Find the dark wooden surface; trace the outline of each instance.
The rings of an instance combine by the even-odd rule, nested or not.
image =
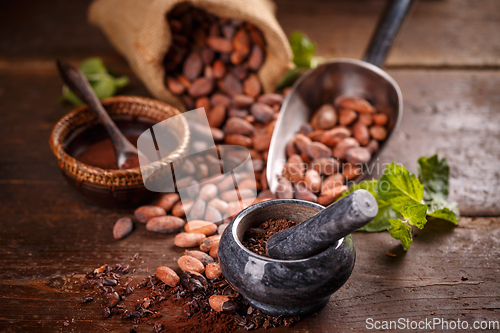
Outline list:
[[[357,332],[365,330],[365,320],[370,317],[379,320],[423,320],[438,317],[448,320],[500,320],[500,172],[500,98],[500,10],[498,1],[437,1],[420,1],[388,61],[390,74],[399,82],[404,95],[404,118],[398,133],[381,157],[381,163],[393,161],[402,162],[415,173],[417,157],[437,153],[448,158],[451,168],[451,198],[459,202],[463,216],[458,227],[439,221],[431,221],[417,235],[410,251],[406,252],[387,233],[354,235],[357,251],[357,262],[352,277],[318,316],[306,319],[291,329],[282,328],[274,331],[303,332]],[[109,331],[128,332],[131,322],[115,317],[103,319],[100,301],[80,306],[79,301],[83,295],[73,285],[74,279],[103,264],[131,264],[137,279],[152,274],[159,265],[175,265],[175,259],[183,252],[172,244],[173,237],[148,233],[141,224],[131,236],[121,241],[112,239],[112,226],[118,217],[131,212],[102,209],[85,199],[66,184],[49,149],[48,138],[54,123],[72,107],[56,102],[62,88],[52,60],[57,56],[76,63],[88,56],[102,56],[109,68],[131,78],[131,83],[122,93],[149,96],[147,92],[97,29],[88,25],[84,16],[88,1],[52,1],[0,1],[0,326],[0,332],[84,332]],[[376,1],[279,0],[278,17],[287,33],[298,27],[317,42],[320,56],[361,57],[384,1]],[[152,332],[152,327],[142,326],[139,332]],[[385,256],[387,250],[397,254],[396,258]],[[135,252],[140,254],[139,260],[130,261]],[[74,322],[64,327],[63,322],[74,318]]]

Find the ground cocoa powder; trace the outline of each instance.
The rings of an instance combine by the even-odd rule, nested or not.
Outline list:
[[[266,251],[266,247],[268,239],[275,234],[289,228],[293,227],[299,223],[287,219],[283,218],[283,219],[265,221],[256,228],[251,228],[245,232],[242,243],[246,248],[259,255],[270,258]]]

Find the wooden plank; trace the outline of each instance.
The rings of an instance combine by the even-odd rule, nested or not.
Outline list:
[[[420,67],[424,66],[441,67],[500,67],[500,3],[495,0],[468,1],[464,0],[434,1],[426,0],[418,3],[413,14],[409,19],[388,61],[388,66],[407,67]],[[90,56],[119,57],[99,30],[86,22],[86,9],[91,0],[77,1],[49,0],[41,2],[25,0],[5,2],[0,3],[0,59],[23,58],[46,58],[51,59],[57,57],[81,59]],[[287,35],[296,29],[303,31],[318,44],[318,54],[325,57],[342,57],[361,58],[375,27],[386,1],[376,0],[359,1],[293,0],[277,0],[277,17]]]
[[[388,67],[407,67],[424,66],[441,67],[500,66],[500,2],[493,0],[470,1],[464,0],[454,0],[452,1],[419,1],[405,24],[387,61]],[[278,6],[277,17],[287,35],[297,29],[302,31],[317,43],[318,56],[331,57],[362,58],[386,2],[378,0],[370,1],[336,1],[314,0],[303,1],[275,0]]]
[[[292,332],[319,332],[333,329],[338,332],[359,331],[366,329],[366,319],[383,320],[396,320],[403,318],[416,321],[437,318],[466,321],[471,325],[476,320],[497,320],[500,312],[500,282],[498,278],[500,271],[500,218],[463,218],[458,228],[447,222],[432,221],[422,230],[415,231],[415,240],[410,250],[406,252],[386,233],[370,234],[354,233],[357,255],[356,267],[347,284],[335,294],[324,310],[296,325]],[[149,233],[140,225],[130,237],[118,242],[111,239],[112,218],[91,215],[74,217],[69,222],[66,218],[36,219],[14,219],[9,215],[0,236],[2,241],[0,275],[0,327],[8,331],[29,331],[34,332],[63,331],[94,332],[98,330],[126,331],[132,326],[131,322],[116,316],[106,319],[102,317],[102,301],[98,295],[91,304],[80,305],[80,299],[90,293],[80,291],[74,284],[84,273],[105,264],[123,263],[137,269],[132,275],[137,281],[150,274],[161,264],[176,267],[175,260],[183,251],[172,246],[172,235],[160,235]],[[130,296],[136,299],[144,298],[145,293],[139,290]],[[129,260],[137,250],[140,254],[139,260]],[[385,251],[393,252],[397,257],[386,256]],[[139,331],[149,331],[149,327],[145,324]],[[276,332],[290,332],[285,328],[278,328]],[[70,321],[69,326],[64,326],[65,319]],[[73,272],[80,275],[70,276]]]
[[[451,169],[450,197],[459,203],[463,216],[500,216],[500,176],[497,170],[500,153],[497,147],[500,143],[500,106],[496,89],[500,84],[500,71],[393,70],[389,72],[400,83],[404,97],[404,114],[400,129],[394,139],[380,157],[380,163],[400,162],[416,173],[416,162],[420,156],[429,156],[437,152],[448,158]],[[61,105],[56,101],[60,93],[61,82],[51,64],[40,66],[40,71],[7,69],[8,66],[0,66],[0,81],[4,92],[0,109],[5,127],[0,133],[1,150],[0,163],[2,186],[13,194],[5,195],[5,209],[12,211],[23,211],[24,200],[32,200],[31,207],[40,207],[41,212],[59,214],[61,207],[69,210],[81,205],[77,196],[59,197],[57,191],[71,192],[60,175],[56,163],[47,143],[52,126],[63,114],[72,108],[67,105]],[[124,62],[111,62],[108,66],[119,73],[130,75],[132,82],[123,93],[147,95],[145,89],[130,72]],[[38,192],[50,194],[30,199],[29,191],[36,187]],[[64,205],[47,205],[53,195]],[[52,181],[54,185],[49,186],[43,181]]]

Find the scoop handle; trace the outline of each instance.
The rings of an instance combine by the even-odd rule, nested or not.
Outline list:
[[[270,237],[267,243],[267,252],[272,258],[286,260],[307,258],[323,251],[335,244],[339,240],[360,228],[373,219],[378,214],[378,205],[373,195],[369,192],[365,190],[357,190],[338,201],[334,203],[307,220],[292,228],[287,229]]]
[[[388,5],[380,20],[376,30],[367,49],[363,60],[379,67],[383,65],[392,45],[393,42],[399,30],[415,0],[392,0]]]

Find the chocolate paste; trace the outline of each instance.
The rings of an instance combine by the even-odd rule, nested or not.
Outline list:
[[[105,139],[94,143],[90,145],[74,157],[79,161],[86,164],[104,169],[119,169],[116,158],[112,143],[110,139]],[[129,141],[135,145],[137,144],[138,136],[125,136]],[[137,158],[136,160],[135,158],[136,166],[124,164],[125,168],[132,167],[139,167]]]

